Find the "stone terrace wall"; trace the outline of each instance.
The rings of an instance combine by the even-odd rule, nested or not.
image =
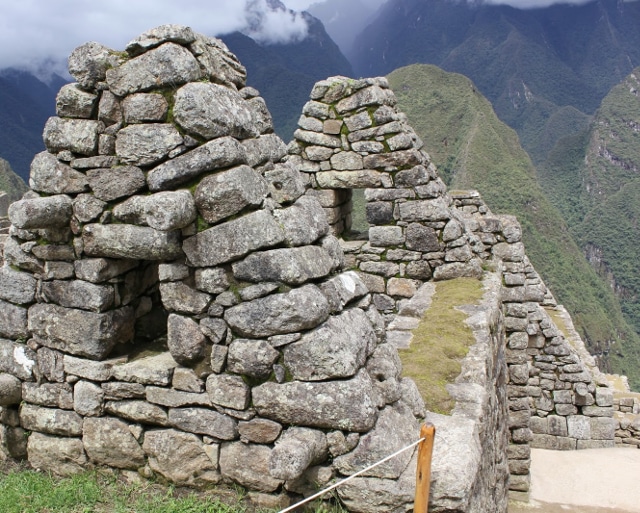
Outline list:
[[[0,191],[0,218],[3,218],[7,216],[9,204],[10,204],[10,200],[9,195],[5,192]]]
[[[284,157],[287,148],[273,132],[271,117],[258,92],[245,86],[245,70],[220,41],[193,33],[188,27],[168,25],[146,32],[119,53],[92,42],[73,51],[68,68],[77,82],[63,87],[57,97],[57,116],[48,120],[43,134],[47,151],[36,155],[31,166],[30,192],[8,209],[12,224],[0,277],[0,441],[4,456],[27,457],[32,466],[64,475],[95,466],[109,466],[190,486],[231,482],[246,487],[258,504],[276,506],[327,482],[335,476],[346,476],[416,440],[424,406],[413,381],[401,378],[397,348],[385,340],[384,324],[363,281],[354,272],[342,272],[343,255],[316,198],[305,195],[305,179]],[[367,483],[375,491],[376,505],[344,495],[352,511],[404,511],[413,500],[414,474],[411,451],[368,474]]]
[[[508,452],[511,475],[509,483],[511,492],[528,492],[530,484],[530,447],[565,450],[598,447],[612,447],[614,433],[612,392],[605,377],[598,369],[572,324],[566,310],[557,303],[527,258],[521,240],[521,227],[513,216],[494,216],[476,191],[453,193],[453,201],[457,208],[466,215],[468,229],[476,235],[484,248],[481,254],[490,255],[503,266],[501,300],[505,315],[506,359],[508,366],[507,390],[510,434]],[[550,315],[554,312],[562,322],[566,336]]]

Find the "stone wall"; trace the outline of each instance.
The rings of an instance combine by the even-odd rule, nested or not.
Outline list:
[[[640,448],[640,394],[632,392],[629,387],[627,377],[618,375],[608,375],[607,378],[612,385],[614,391],[613,398],[614,417],[615,427],[615,442],[617,447],[630,448]]]
[[[343,243],[348,265],[358,271],[372,293],[375,306],[389,322],[397,312],[402,302],[411,297],[423,281],[466,276],[480,277],[482,273],[480,260],[462,223],[428,154],[422,150],[422,142],[408,124],[404,115],[396,109],[396,99],[385,78],[354,80],[343,77],[333,77],[315,85],[305,106],[292,142],[289,146],[290,162],[308,176],[311,189],[307,194],[318,198],[336,235],[349,235],[351,207],[350,200],[352,189],[364,189],[366,216],[369,224],[368,241],[354,240]],[[393,342],[402,347],[408,342],[394,338]]]
[[[426,411],[413,381],[402,377],[397,348],[407,346],[427,304],[431,281],[467,276],[485,279],[485,296],[480,305],[465,307],[476,339],[450,392],[457,404],[451,416],[427,415],[438,427],[432,503],[436,511],[505,511],[507,490],[526,492],[529,486],[530,446],[575,449],[613,444],[613,397],[567,321],[561,331],[554,320],[565,315],[526,258],[516,218],[493,215],[476,192],[448,194],[422,144],[400,112],[384,78],[354,80],[337,76],[315,84],[289,147],[274,134],[270,114],[257,91],[245,86],[245,69],[220,41],[195,34],[184,26],[162,26],[140,36],[119,53],[93,42],[74,50],[68,68],[77,82],[63,87],[57,98],[57,114],[44,127],[46,151],[33,158],[29,193],[9,208],[11,224],[0,280],[0,442],[4,456],[28,459],[33,466],[64,475],[93,466],[108,466],[191,486],[233,482],[247,488],[256,503],[277,507],[336,478],[350,475],[415,440]],[[416,456],[408,452],[338,490],[349,511],[403,511],[412,507]],[[335,236],[348,234],[353,188],[364,188],[369,240],[341,241]]]
[[[460,192],[453,195],[454,203],[467,217],[469,229],[476,235],[484,248],[483,253],[503,265],[501,301],[505,317],[506,357],[508,368],[507,386],[509,437],[508,457],[511,474],[509,484],[512,495],[528,492],[530,484],[530,448],[573,449],[613,446],[612,393],[606,380],[585,348],[563,307],[557,303],[528,260],[521,239],[521,228],[514,216],[494,216],[477,193],[472,191],[468,193]],[[557,325],[562,321],[563,332]]]
[[[345,476],[416,440],[424,406],[413,381],[401,378],[396,347],[387,342],[382,319],[359,275],[343,271],[343,255],[316,198],[305,194],[307,183],[291,162],[285,162],[286,147],[273,132],[270,114],[257,91],[245,86],[245,70],[220,41],[193,33],[188,27],[161,26],[138,37],[121,53],[91,42],[73,51],[68,69],[77,82],[63,87],[57,97],[57,116],[48,119],[43,133],[47,150],[35,156],[31,167],[30,192],[8,209],[12,227],[5,248],[6,265],[0,270],[0,441],[4,456],[27,458],[34,467],[64,475],[95,466],[109,466],[186,485],[233,483],[246,487],[257,504],[275,506],[316,489],[334,477]],[[412,451],[367,474],[379,505],[345,497],[352,511],[403,511],[413,499]]]

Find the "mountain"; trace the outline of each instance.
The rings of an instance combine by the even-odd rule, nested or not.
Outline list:
[[[355,38],[374,18],[375,13],[381,2],[371,3],[371,0],[366,1],[360,0],[351,0],[347,2],[343,0],[328,0],[315,3],[307,8],[307,12],[321,20],[328,34],[341,50],[345,56],[350,57]]]
[[[355,40],[352,63],[357,74],[364,76],[384,75],[400,67],[415,63],[435,64],[444,69],[468,76],[491,102],[500,119],[516,130],[523,146],[536,164],[544,161],[549,151],[560,138],[577,133],[588,126],[589,119],[610,89],[640,63],[640,1],[626,2],[619,0],[597,0],[581,5],[560,4],[538,9],[517,9],[507,5],[493,5],[475,1],[455,0],[391,0],[380,9],[376,18]]]
[[[24,181],[28,181],[30,165],[33,156],[44,149],[42,138],[43,127],[48,117],[55,114],[55,98],[59,89],[65,82],[61,77],[54,75],[48,84],[26,71],[9,68],[0,71],[0,156],[7,160],[15,171]]]
[[[620,305],[611,290],[588,263],[558,209],[548,199],[537,180],[536,170],[527,154],[522,148],[515,132],[498,119],[490,103],[469,79],[459,74],[446,72],[432,65],[413,65],[396,70],[387,77],[398,99],[399,105],[420,137],[450,189],[477,189],[493,212],[515,214],[522,225],[524,242],[531,261],[560,302],[571,312],[574,321],[591,352],[600,356],[603,368],[627,374],[636,387],[640,387],[640,338],[623,317]],[[640,211],[640,203],[636,202],[636,208]]]
[[[7,193],[12,201],[19,200],[23,193],[27,191],[27,186],[23,180],[16,174],[15,174],[10,165],[6,160],[0,158],[0,191]]]
[[[291,140],[303,105],[308,101],[309,94],[315,82],[334,75],[353,76],[353,70],[346,58],[328,35],[320,21],[308,13],[302,13],[309,27],[308,37],[301,41],[296,41],[283,44],[261,44],[241,33],[237,32],[221,37],[229,48],[240,60],[247,69],[247,84],[259,90],[273,116],[275,131],[286,141]]]
[[[570,225],[572,232],[593,266],[608,283],[620,300],[624,313],[636,330],[640,333],[640,248],[636,245],[640,234],[640,66],[609,92],[603,101],[587,131],[560,141],[539,173],[542,186],[547,190],[550,198],[563,212]]]

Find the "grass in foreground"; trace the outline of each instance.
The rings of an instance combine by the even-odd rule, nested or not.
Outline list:
[[[476,342],[472,332],[464,323],[467,315],[455,307],[467,304],[475,304],[482,298],[483,292],[481,281],[471,278],[459,278],[453,280],[437,282],[432,304],[413,333],[414,339],[409,349],[399,351],[403,367],[403,376],[411,377],[416,383],[428,409],[438,413],[449,414],[454,406],[454,402],[446,390],[446,384],[453,383],[461,371],[461,361],[466,355],[470,346]]]
[[[229,505],[217,498],[205,495],[197,495],[193,492],[182,493],[172,488],[163,487],[152,483],[132,485],[121,482],[113,475],[96,472],[87,472],[66,478],[57,478],[48,474],[29,470],[14,470],[0,477],[0,502],[4,513],[148,513],[244,513],[246,509],[238,505]]]
[[[0,462],[0,512],[5,513],[268,513],[272,510],[257,509],[245,500],[245,491],[239,487],[231,488],[221,486],[204,491],[166,486],[150,481],[143,480],[134,484],[125,481],[117,471],[89,471],[61,479],[46,473],[33,471],[24,465],[10,462]],[[343,508],[331,501],[326,502],[318,499],[305,510],[314,513],[345,513]]]

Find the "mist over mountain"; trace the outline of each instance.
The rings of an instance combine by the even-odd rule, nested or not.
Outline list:
[[[312,4],[307,10],[311,14],[321,20],[327,32],[339,47],[344,55],[350,58],[355,39],[360,32],[375,19],[375,15],[383,0],[377,2],[358,0],[351,0],[347,2],[343,0],[328,0]]]
[[[558,4],[538,9],[518,9],[510,6],[452,0],[390,0],[381,9],[377,17],[356,39],[351,60],[357,75],[366,76],[384,75],[401,66],[416,63],[428,63],[468,76],[491,102],[499,117],[517,131],[523,145],[536,164],[541,162],[558,139],[584,129],[603,97],[640,62],[640,2],[624,2],[617,0],[597,0],[581,5]]]

